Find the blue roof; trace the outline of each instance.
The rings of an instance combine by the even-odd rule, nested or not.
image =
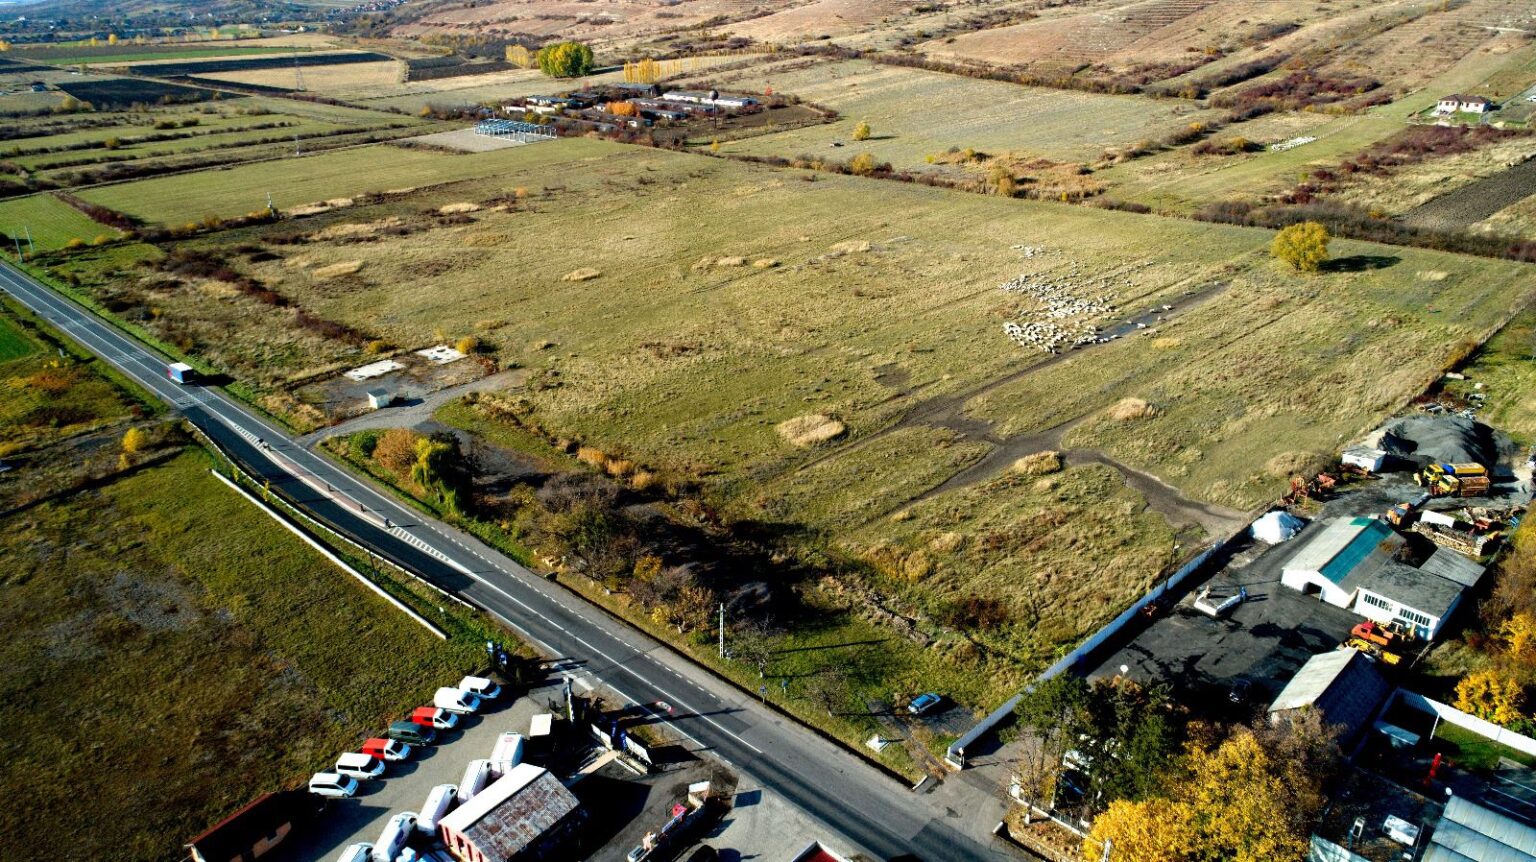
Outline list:
[[[1384,541],[1394,534],[1392,529],[1383,522],[1374,519],[1359,517],[1350,520],[1351,526],[1362,528],[1360,532],[1341,550],[1321,568],[1320,573],[1331,582],[1339,584],[1373,551]]]

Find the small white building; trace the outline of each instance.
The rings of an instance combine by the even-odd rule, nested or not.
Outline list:
[[[1466,96],[1459,94],[1451,94],[1441,98],[1437,104],[1436,113],[1443,115],[1458,113],[1467,113],[1484,114],[1493,109],[1493,103],[1489,99],[1479,96]]]
[[[367,391],[367,400],[370,408],[375,410],[387,407],[393,402],[394,398],[393,394],[389,390],[382,388],[376,388]]]
[[[1343,451],[1341,455],[1341,464],[1350,467],[1355,467],[1369,473],[1379,473],[1384,465],[1388,454],[1382,449],[1363,447],[1352,447]]]

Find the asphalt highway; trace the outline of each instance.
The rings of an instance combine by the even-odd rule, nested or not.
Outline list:
[[[0,288],[184,415],[245,468],[306,513],[403,568],[499,618],[552,657],[562,657],[638,705],[656,705],[674,729],[822,822],[834,834],[877,857],[931,860],[1016,859],[1015,854],[972,825],[977,817],[941,816],[931,797],[919,794],[818,735],[785,718],[646,635],[535,574],[466,533],[411,510],[333,462],[296,444],[290,437],[215,388],[174,384],[166,375],[167,359],[77,304],[7,264],[0,264]],[[999,794],[974,790],[966,804],[986,805],[1002,812]]]

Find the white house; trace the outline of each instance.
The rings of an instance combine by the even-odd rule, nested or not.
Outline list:
[[[1466,96],[1459,94],[1453,94],[1441,97],[1436,108],[1436,114],[1451,114],[1460,112],[1482,114],[1492,110],[1493,104],[1489,99],[1479,96]]]
[[[1364,447],[1352,447],[1343,451],[1341,455],[1341,463],[1346,466],[1356,467],[1368,473],[1379,473],[1384,465],[1387,456],[1386,452],[1380,449]]]

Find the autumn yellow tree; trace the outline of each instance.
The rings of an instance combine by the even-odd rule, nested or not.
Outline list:
[[[1332,238],[1325,226],[1316,222],[1302,222],[1285,227],[1277,233],[1271,245],[1271,255],[1302,272],[1317,272],[1328,258],[1328,245]]]
[[[1111,859],[1141,862],[1183,862],[1189,858],[1194,839],[1192,814],[1184,804],[1160,798],[1136,802],[1117,800],[1095,818],[1088,840],[1083,843],[1084,859],[1088,862],[1102,862],[1104,841],[1112,843]]]
[[[1489,669],[1469,673],[1456,684],[1454,706],[1458,709],[1502,726],[1506,726],[1522,718],[1521,707],[1523,699],[1523,691],[1517,680],[1496,670]]]
[[[518,68],[526,69],[531,68],[534,63],[533,54],[523,45],[516,44],[505,47],[505,60]]]
[[[1277,730],[1262,740],[1256,731],[1242,727],[1216,746],[1192,742],[1187,746],[1182,776],[1168,785],[1173,791],[1169,797],[1154,797],[1138,802],[1113,801],[1095,821],[1083,848],[1084,860],[1099,862],[1106,840],[1113,845],[1112,859],[1116,862],[1261,862],[1304,858],[1310,826],[1323,801],[1319,786],[1333,751],[1331,734],[1316,720]]]
[[[865,176],[871,176],[877,169],[877,164],[873,155],[869,153],[860,153],[852,158],[849,163],[849,170],[856,175]]]
[[[856,141],[861,141],[868,140],[872,133],[871,128],[867,122],[860,121],[855,127],[852,133],[852,139]]]
[[[1499,625],[1499,635],[1504,639],[1510,655],[1518,659],[1529,659],[1536,650],[1536,616],[1529,611],[1522,611],[1506,619]]]
[[[139,427],[130,427],[125,433],[121,442],[122,452],[127,455],[137,454],[147,447],[149,440],[147,433]]]

